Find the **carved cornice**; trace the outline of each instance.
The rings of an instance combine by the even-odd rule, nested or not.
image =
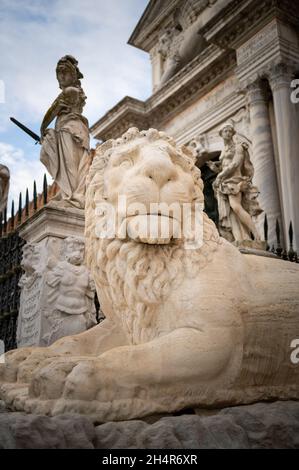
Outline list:
[[[181,0],[169,0],[166,2],[164,1],[160,2],[160,7],[159,12],[155,18],[147,24],[151,11],[155,7],[155,3],[157,3],[157,0],[151,0],[135,28],[127,43],[138,48],[145,51],[149,51],[152,46],[152,36],[154,31],[159,29],[160,25],[165,19],[169,18],[171,14],[175,9],[178,3],[181,3]]]
[[[259,91],[253,87],[246,89],[254,80],[259,80],[263,78],[270,80],[270,75],[274,87],[274,76],[269,67],[270,61],[271,67],[275,66],[269,52],[267,59],[269,63],[264,65],[258,54],[259,50],[254,54],[259,63],[259,67],[253,67],[250,60],[245,58],[236,68],[236,54],[234,49],[239,48],[269,24],[273,18],[289,18],[291,23],[299,25],[299,4],[286,0],[233,0],[223,2],[223,7],[215,12],[213,16],[200,30],[211,44],[200,54],[171,78],[146,101],[144,102],[127,97],[123,100],[92,126],[91,131],[96,138],[105,139],[120,136],[131,124],[137,127],[162,126],[193,102],[209,91],[218,83],[234,71],[240,80],[240,86],[248,92],[248,98],[253,101],[265,99],[264,92]],[[285,39],[279,35],[279,44],[284,55],[288,52],[295,68],[296,51],[290,42],[284,45]],[[282,59],[274,49],[273,56],[277,56],[275,60],[278,61]],[[269,41],[274,48],[273,41]]]
[[[115,128],[115,120],[119,121],[137,122],[143,119],[146,123],[146,115],[145,102],[136,99],[128,96],[126,96],[115,106],[110,110],[101,118],[97,122],[91,126],[90,131],[93,135],[98,135],[99,130],[104,127],[106,132],[111,126]],[[136,127],[136,123],[134,124]]]
[[[132,125],[140,128],[155,127],[159,128],[162,124],[170,119],[195,100],[205,94],[217,84],[231,74],[236,65],[236,56],[234,51],[221,51],[215,46],[212,46],[197,57],[171,79],[145,102],[126,97],[91,127],[90,131],[95,138],[104,140],[117,137],[127,130]]]
[[[276,91],[280,88],[285,88],[290,89],[290,84],[294,76],[295,71],[293,67],[288,64],[282,63],[277,63],[272,65],[268,67],[267,74],[272,91]]]
[[[157,104],[157,99],[154,94],[149,100],[149,105],[151,106],[152,110],[150,118],[151,122],[151,125],[161,125],[161,123],[172,118],[172,116],[177,114],[181,108],[187,106],[187,104],[197,99],[208,91],[226,76],[227,72],[232,71],[236,63],[235,52],[231,52],[210,64],[206,69],[202,70],[199,74],[194,76],[187,84],[180,84],[180,74],[177,74],[173,81],[176,85],[176,91],[170,94],[161,104]],[[169,81],[164,88],[169,89]]]
[[[246,94],[249,106],[250,105],[255,105],[255,104],[268,102],[268,101],[270,97],[269,89],[267,85],[263,79],[259,78],[257,78],[257,79],[248,84],[245,89]]]
[[[254,28],[258,28],[260,24],[273,15],[275,0],[253,1],[241,1],[236,0],[229,5],[229,8],[226,9],[219,18],[215,18],[213,27],[208,30],[205,26],[204,31],[204,35],[207,40],[223,48],[234,48],[242,42],[244,41],[244,37]],[[222,26],[220,26],[220,20]]]
[[[59,203],[52,201],[35,213],[20,226],[19,231],[20,236],[27,242],[36,243],[49,236],[53,236],[59,238],[66,238],[70,233],[70,228],[73,235],[82,236],[84,231],[84,210],[71,207],[66,207],[59,206]]]
[[[132,45],[144,51],[148,52],[154,47],[163,28],[171,26],[175,28],[178,25],[184,29],[188,28],[198,17],[202,12],[208,8],[211,8],[218,0],[151,0],[128,41],[128,44]]]
[[[218,45],[223,48],[236,48],[245,41],[247,37],[260,29],[263,24],[275,17],[299,27],[299,6],[298,2],[291,2],[288,0],[235,0],[229,4],[227,8],[222,10],[219,14],[200,31],[208,41]]]
[[[241,90],[246,95],[249,105],[254,105],[260,102],[266,102],[269,100],[271,91],[274,92],[282,88],[290,90],[290,84],[299,69],[299,65],[273,61],[258,72],[259,73],[243,82]]]

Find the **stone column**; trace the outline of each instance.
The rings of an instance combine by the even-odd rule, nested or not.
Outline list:
[[[279,161],[279,168],[282,197],[282,203],[284,238],[288,241],[288,232],[290,221],[293,223],[295,248],[299,249],[299,130],[298,113],[296,109],[296,104],[291,103],[291,92],[293,91],[291,87],[292,75],[290,68],[284,64],[280,63],[272,67],[269,74],[269,80],[273,95],[274,108],[278,147]]]
[[[275,232],[276,219],[278,219],[281,226],[281,212],[277,179],[277,170],[275,165],[275,161],[268,104],[268,94],[263,82],[259,79],[248,85],[247,90],[247,95],[250,113],[250,121],[252,144],[252,153],[251,157],[255,172],[253,181],[260,191],[259,200],[261,207],[265,212],[258,217],[257,224],[259,232],[263,236],[264,215],[267,214],[268,224],[269,229],[268,236],[268,241],[270,245],[274,244],[276,239]]]
[[[158,48],[156,45],[150,52],[150,56],[152,71],[152,88],[153,92],[155,92],[159,86],[163,70],[163,61],[161,56],[159,52],[158,53]]]

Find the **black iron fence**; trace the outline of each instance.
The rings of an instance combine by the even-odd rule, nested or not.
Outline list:
[[[47,179],[45,174],[43,186],[43,192],[38,195],[36,188],[36,182],[33,183],[33,197],[31,202],[29,202],[29,193],[26,189],[25,203],[24,208],[22,204],[22,194],[19,195],[19,204],[17,213],[15,215],[15,210],[14,201],[12,201],[11,210],[11,217],[7,221],[7,207],[0,215],[0,340],[4,341],[5,351],[16,348],[16,341],[17,319],[19,310],[20,296],[20,292],[19,281],[22,274],[21,262],[22,256],[22,249],[25,242],[19,235],[19,226],[41,207],[47,203],[48,191]]]
[[[6,234],[0,238],[0,338],[4,343],[6,351],[16,347],[16,333],[17,319],[19,307],[20,289],[18,285],[22,272],[20,264],[22,255],[22,248],[25,242],[19,236],[17,231],[14,231]]]

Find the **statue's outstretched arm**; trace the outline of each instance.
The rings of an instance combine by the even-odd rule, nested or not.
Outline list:
[[[40,130],[41,134],[41,137],[43,137],[46,129],[49,125],[57,116],[61,108],[60,100],[58,99],[60,96],[55,100],[47,111],[43,119]]]

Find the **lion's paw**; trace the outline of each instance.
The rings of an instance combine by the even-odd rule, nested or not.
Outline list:
[[[8,351],[5,355],[5,363],[1,364],[0,371],[0,382],[13,382],[17,381],[18,369],[20,364],[28,358],[31,354],[34,348],[32,346],[27,348],[21,348],[16,350]]]
[[[58,358],[52,351],[47,348],[34,348],[30,355],[23,361],[19,364],[17,372],[17,381],[23,383],[29,383],[36,372],[36,371],[44,366],[44,364],[55,360]]]
[[[97,394],[97,390],[100,385],[99,381],[99,377],[97,377],[97,369],[95,361],[89,361],[83,361],[79,363],[73,368],[71,372],[67,377],[64,388],[63,396],[65,399],[78,400],[94,400]]]
[[[52,399],[56,399],[62,396],[65,386],[67,378],[77,364],[83,360],[88,361],[88,358],[80,357],[58,357],[47,359],[41,367],[34,374],[31,381],[29,389],[29,394],[31,398],[37,398],[43,400]]]

